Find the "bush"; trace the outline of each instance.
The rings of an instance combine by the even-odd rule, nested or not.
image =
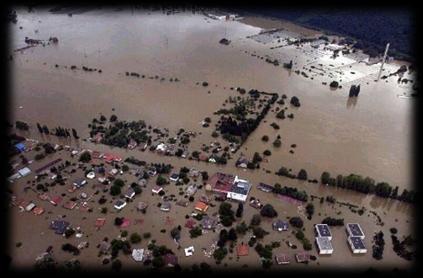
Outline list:
[[[322,173],[321,178],[321,183],[324,184],[328,184],[330,179],[331,178],[329,173],[325,171],[325,172]]]
[[[149,232],[147,232],[143,234],[143,238],[146,239],[150,238],[151,237],[151,233]]]
[[[125,186],[125,184],[123,180],[121,179],[115,179],[113,183],[113,186],[116,186],[121,188]]]
[[[156,180],[156,184],[160,186],[163,185],[165,185],[167,183],[167,179],[161,175],[159,175]]]
[[[86,151],[80,155],[79,160],[80,161],[84,163],[87,163],[91,161],[91,156],[89,152],[87,151]]]
[[[262,239],[265,235],[269,234],[269,233],[260,227],[254,227],[253,229],[253,233],[258,239]]]
[[[198,227],[195,227],[189,231],[190,235],[191,238],[195,238],[202,235],[202,229],[197,226]]]
[[[219,248],[214,251],[213,256],[215,260],[219,262],[224,259],[228,252],[226,248],[224,246],[223,248]]]
[[[277,118],[280,119],[285,119],[285,110],[283,109],[279,111],[276,115]]]
[[[269,141],[269,137],[266,135],[264,135],[261,140],[264,142],[268,142]]]
[[[301,180],[307,180],[308,176],[306,170],[302,169],[301,169],[298,174],[298,179]]]
[[[254,214],[256,215],[253,215],[250,225],[255,226],[256,226],[260,225],[261,221],[261,216],[258,214]]]
[[[24,130],[29,130],[29,125],[26,123],[22,121],[16,121],[15,125],[17,129]]]
[[[266,156],[270,156],[271,155],[271,151],[270,150],[266,150],[262,153]]]
[[[238,234],[245,235],[248,230],[248,227],[245,222],[241,222],[243,223],[237,225],[236,227],[236,231]]]
[[[270,260],[272,259],[272,250],[271,246],[268,245],[264,246],[260,243],[258,243],[255,248],[256,251],[262,259],[263,258]]]
[[[339,83],[336,81],[332,81],[329,86],[332,88],[338,88],[339,87]]]
[[[111,114],[110,120],[108,121],[113,122],[117,121],[117,116],[113,114],[112,116]]]
[[[276,139],[273,143],[273,146],[279,148],[280,147],[282,143],[280,139]]]
[[[275,209],[274,209],[272,205],[268,204],[267,204],[263,206],[260,212],[261,215],[265,217],[269,217],[272,218],[277,216],[278,214]]]
[[[278,124],[273,122],[274,123],[270,124],[270,126],[277,130],[280,129],[279,125]]]
[[[132,233],[130,237],[130,241],[133,245],[134,244],[141,242],[141,238],[142,239],[140,235],[137,233]]]
[[[114,221],[114,223],[117,227],[118,226],[122,225],[123,221],[123,218],[119,217],[116,217]]]
[[[303,220],[299,217],[292,217],[289,221],[290,224],[294,227],[298,228],[302,228],[303,226]]]
[[[110,189],[110,193],[112,196],[116,196],[121,194],[121,187],[119,186],[114,185],[113,186],[112,185]]]
[[[37,160],[37,161],[42,159],[46,157],[45,156],[43,153],[39,153],[35,155],[34,159]]]
[[[290,101],[291,105],[295,106],[296,107],[300,107],[300,103],[299,99],[295,96],[293,96]]]
[[[326,224],[330,226],[344,226],[344,219],[338,219],[330,217],[326,217],[326,218],[322,220],[322,224]]]
[[[314,205],[312,203],[308,203],[306,207],[306,212],[308,216],[309,219],[311,219],[314,213]]]

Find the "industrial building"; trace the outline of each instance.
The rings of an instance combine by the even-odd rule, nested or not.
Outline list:
[[[332,239],[332,235],[330,231],[329,226],[326,224],[316,224],[315,227],[316,232],[318,237],[325,237],[329,239],[330,240]]]
[[[350,236],[347,240],[353,253],[356,254],[363,254],[367,253],[367,250],[364,243],[363,239],[360,237]]]
[[[357,223],[348,223],[346,226],[347,233],[349,237],[358,237],[362,239],[366,238],[359,224]]]
[[[333,253],[333,247],[331,243],[331,240],[327,237],[316,237],[316,243],[319,254],[320,255],[329,255]]]

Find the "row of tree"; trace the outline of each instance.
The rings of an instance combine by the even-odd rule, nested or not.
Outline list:
[[[45,125],[41,126],[38,122],[37,124],[37,127],[39,132],[47,135],[51,134],[60,137],[71,137],[71,135],[69,131],[70,130],[59,126],[51,130]],[[75,139],[79,139],[79,137],[76,130],[73,127],[72,130],[72,134]]]
[[[374,194],[380,197],[396,199],[402,201],[411,203],[415,203],[415,191],[413,190],[409,191],[405,189],[403,191],[399,196],[398,192],[398,185],[394,188],[388,183],[384,182],[380,182],[376,184],[374,179],[368,177],[364,178],[361,175],[351,174],[347,176],[338,175],[337,177],[331,177],[330,173],[324,171],[321,176],[321,183],[325,185],[334,186],[342,188],[348,189],[367,194]]]

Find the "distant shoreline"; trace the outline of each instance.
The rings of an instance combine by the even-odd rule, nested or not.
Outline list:
[[[331,36],[337,36],[345,38],[350,38],[356,41],[360,41],[365,42],[372,45],[378,45],[375,43],[361,38],[361,39],[351,35],[335,31],[322,28],[309,24],[305,23],[297,22],[287,19],[281,17],[277,17],[270,15],[265,15],[258,12],[236,11],[234,10],[230,12],[236,12],[245,18],[259,18],[271,20],[280,22],[284,22],[299,26],[299,27],[317,32],[323,33],[323,34]],[[391,51],[390,56],[394,58],[395,61],[410,64],[414,63],[414,59],[411,55],[397,50],[393,55]],[[260,26],[256,27],[264,28]],[[359,50],[364,50],[363,48]],[[247,23],[245,24],[252,25]]]

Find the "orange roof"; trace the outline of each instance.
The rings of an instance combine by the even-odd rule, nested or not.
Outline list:
[[[208,209],[208,205],[203,202],[200,201],[196,203],[195,208],[197,210],[202,211],[200,212],[204,212]]]
[[[45,210],[41,207],[36,207],[33,209],[33,213],[36,215],[41,215],[44,211]]]
[[[242,244],[237,246],[237,256],[247,256],[249,253],[249,249],[248,245],[244,244]]]
[[[95,223],[95,227],[99,228],[100,227],[101,227],[105,224],[106,220],[105,218],[97,218]]]

